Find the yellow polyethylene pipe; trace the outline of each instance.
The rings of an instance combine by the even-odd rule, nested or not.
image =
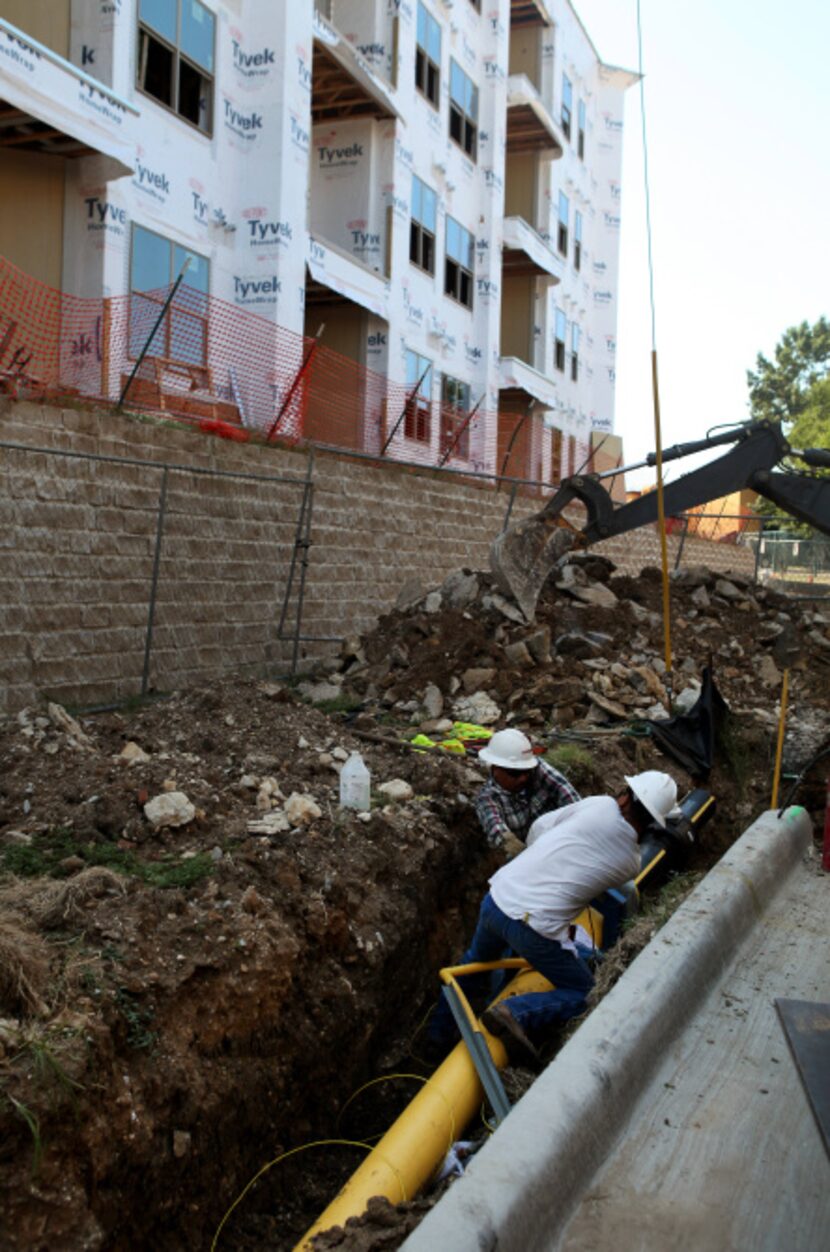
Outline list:
[[[382,1196],[395,1204],[412,1200],[437,1170],[450,1148],[480,1107],[484,1094],[477,1072],[465,1044],[460,1042],[422,1088],[323,1213],[295,1247],[295,1252],[311,1252],[311,1241],[314,1236],[336,1225],[343,1226],[349,1218],[363,1214],[371,1197]],[[519,974],[496,999],[502,1000],[517,994],[551,990],[551,983],[533,969]],[[493,1062],[500,1071],[507,1063],[507,1054],[501,1041],[481,1027]],[[576,920],[601,944],[602,917],[593,910],[587,910]],[[441,974],[454,974],[456,967]],[[472,973],[479,967],[465,967]]]
[[[476,1069],[464,1043],[460,1042],[435,1072],[337,1195],[334,1200],[296,1246],[295,1252],[311,1252],[311,1240],[315,1235],[336,1225],[343,1226],[350,1217],[362,1215],[373,1196],[384,1196],[394,1204],[411,1200],[428,1181],[482,1103],[483,1091]],[[535,971],[528,971],[512,980],[504,996],[551,989],[551,984]],[[503,1044],[482,1028],[493,1062],[500,1071],[508,1060]]]

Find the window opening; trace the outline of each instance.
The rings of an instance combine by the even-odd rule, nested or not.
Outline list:
[[[418,384],[417,392],[407,402],[404,421],[404,437],[429,444],[431,436],[431,403],[432,381],[432,363],[415,352],[406,350],[406,379],[407,391],[411,393]]]
[[[213,116],[215,17],[200,0],[139,0],[137,85],[141,90],[208,135],[212,132]]]
[[[578,381],[579,369],[579,357],[580,329],[576,323],[571,323],[571,378],[574,382]]]
[[[435,274],[435,247],[437,212],[437,194],[418,178],[413,175],[412,188],[410,234],[410,261],[431,275]]]
[[[451,139],[458,144],[474,162],[477,158],[478,91],[474,83],[455,61],[450,61],[450,96],[449,131]]]
[[[441,424],[440,441],[441,453],[444,457],[451,449],[453,455],[465,460],[469,459],[470,426],[463,427],[471,408],[471,388],[469,384],[448,375],[443,375],[441,395]]]
[[[451,217],[447,215],[445,270],[445,294],[456,300],[470,310],[473,306],[473,274],[474,240],[472,234]]]
[[[567,76],[563,74],[562,87],[562,97],[561,120],[562,129],[565,136],[569,141],[571,137],[572,105],[573,94],[571,81]]]
[[[568,248],[569,216],[569,199],[561,190],[558,197],[558,219],[557,242],[558,251],[564,256],[567,256]]]
[[[565,370],[566,338],[567,320],[564,312],[557,307],[555,317],[554,365],[556,369],[561,372]]]
[[[152,329],[171,287],[188,257],[190,264],[167,315],[155,334],[147,355],[193,364],[205,365],[207,361],[209,266],[208,259],[168,239],[133,223],[131,248],[129,352],[133,359],[139,355]]]
[[[440,90],[441,27],[419,0],[417,14],[415,77],[416,88],[435,108],[439,108]]]

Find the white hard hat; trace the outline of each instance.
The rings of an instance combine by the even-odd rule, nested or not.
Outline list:
[[[515,770],[532,770],[538,766],[538,758],[534,755],[530,741],[523,733],[513,727],[496,732],[489,742],[479,753],[479,758],[489,764]]]
[[[646,809],[660,826],[666,828],[666,818],[676,806],[677,798],[677,785],[669,775],[660,771],[650,770],[625,778],[625,782],[636,798]]]

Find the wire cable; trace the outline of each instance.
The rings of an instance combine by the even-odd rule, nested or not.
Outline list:
[[[429,1080],[425,1076],[411,1073],[395,1073],[380,1076],[367,1081],[350,1095],[341,1108],[336,1119],[336,1129],[339,1131],[342,1118],[349,1106],[365,1091],[372,1086],[398,1079],[412,1080],[424,1084]]]
[[[656,352],[656,311],[654,289],[654,276],[650,200],[650,190],[644,85],[642,39],[642,29],[640,0],[637,0],[636,13],[638,49],[638,71],[640,78],[641,121],[644,170],[645,203],[650,307],[651,325],[651,341],[652,351]]]
[[[372,1146],[364,1142],[354,1141],[343,1139],[325,1139],[301,1145],[281,1154],[264,1165],[249,1181],[225,1213],[214,1234],[210,1247],[210,1252],[215,1252],[220,1235],[230,1216],[259,1179],[274,1166],[299,1153],[316,1147],[337,1146],[344,1146],[360,1148],[368,1152],[372,1151]],[[406,1192],[399,1174],[389,1162],[385,1162],[390,1169],[397,1175],[402,1194],[406,1201]]]
[[[656,340],[656,318],[650,199],[650,188],[644,83],[640,0],[637,0],[638,69],[640,78],[640,89],[647,244],[652,349],[651,353],[657,480],[658,519],[661,551],[664,642],[666,673],[666,708],[671,706],[672,664],[670,602],[668,567],[668,555],[663,490],[662,446]]]

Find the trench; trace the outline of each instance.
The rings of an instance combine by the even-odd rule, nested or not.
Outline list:
[[[396,996],[394,1011],[389,1012],[388,991],[380,988],[374,1014],[383,1024],[373,1035],[368,1055],[362,1056],[348,1073],[343,1072],[336,1046],[316,1069],[321,1083],[331,1089],[328,1100],[319,1088],[313,1103],[298,1110],[298,1121],[304,1125],[303,1141],[284,1147],[285,1156],[265,1172],[223,1228],[216,1245],[217,1250],[232,1248],[242,1252],[291,1252],[364,1159],[368,1151],[404,1111],[434,1067],[419,1054],[419,1043],[439,989],[435,967],[419,960],[420,933],[402,936],[403,946],[412,948],[412,980],[406,1000]],[[446,901],[446,911],[434,923],[441,936],[439,964],[452,958],[470,936],[490,869],[489,865],[470,875],[456,895]],[[431,1204],[444,1187],[429,1188],[426,1204]],[[358,1234],[358,1246],[364,1246],[367,1235]],[[261,1164],[284,1155],[278,1152]],[[415,1206],[402,1205],[403,1212]],[[427,884],[424,895],[432,894]]]
[[[310,1121],[308,1145],[300,1144],[266,1171],[224,1225],[216,1243],[217,1249],[234,1248],[242,1252],[292,1252],[367,1155],[367,1151],[405,1110],[421,1085],[418,1079],[428,1077],[434,1068],[418,1056],[418,1040],[437,995],[438,981],[430,968],[419,981],[419,998],[404,1007],[373,1041],[373,1058],[368,1079],[363,1064],[346,1080],[351,1089],[334,1117]],[[346,1231],[325,1232],[318,1246],[356,1252],[398,1247],[451,1182],[435,1178],[418,1197],[352,1223]],[[649,913],[662,898],[664,921],[682,900],[691,886],[716,863],[723,851],[721,838],[687,845],[670,844],[668,857],[642,885],[640,916]],[[448,900],[444,934],[449,960],[456,958],[470,936],[489,870],[469,876],[456,898]],[[460,1139],[483,1142],[494,1128],[489,1109],[483,1101],[478,1116],[457,1134]],[[532,1071],[508,1066],[502,1076],[511,1104],[534,1082]],[[541,1050],[545,1065],[550,1062],[579,1023],[553,1036]],[[734,814],[722,806],[717,813],[722,829],[734,826]],[[653,842],[642,853],[646,865],[662,845]],[[332,1072],[332,1085],[342,1090],[342,1074]],[[672,896],[673,884],[688,881],[682,893]]]

